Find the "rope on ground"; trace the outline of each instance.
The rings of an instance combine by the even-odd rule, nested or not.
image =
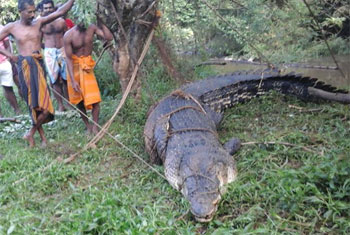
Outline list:
[[[82,112],[77,108],[61,95],[59,94],[62,98],[78,111],[86,117],[93,123],[100,128],[103,133],[108,135],[110,137],[117,143],[129,152],[136,158],[142,162],[152,170],[160,176],[166,180],[165,176],[162,174],[151,165],[148,163],[143,159],[136,153],[120,141],[106,130],[102,128],[99,124],[95,122],[89,117]],[[66,159],[63,162],[66,164],[71,162],[75,159],[71,157]],[[87,150],[86,145],[84,149]],[[57,94],[58,94],[55,90],[54,92]]]
[[[125,149],[132,154],[132,156],[138,159],[153,171],[161,177],[166,180],[166,177],[151,165],[148,163],[143,159],[136,153],[124,144],[111,134],[105,129],[103,128],[97,123],[71,103],[64,97],[56,91],[53,89],[49,88],[50,90],[56,94],[66,102],[76,111],[85,117],[100,129],[103,134],[106,134],[114,140],[114,141]],[[88,149],[88,145],[86,145],[83,149],[68,158],[67,158],[63,160],[63,159],[59,157],[57,158],[47,166],[32,173],[14,182],[15,186],[16,185],[22,182],[28,177],[37,173],[38,172],[43,172],[49,169],[54,163],[58,162],[62,162],[65,164],[67,164],[75,160],[76,157]],[[153,34],[149,36],[153,36],[154,31],[152,30],[151,34]],[[132,84],[132,81],[129,82],[130,88]],[[149,42],[151,41],[150,39]]]
[[[308,3],[304,0],[303,1],[307,8],[309,12],[316,24],[318,28],[318,29],[321,33],[323,39],[330,53],[333,60],[342,76],[345,78],[346,78],[345,74],[344,73],[341,68],[340,68],[338,63],[329,45],[327,38],[325,36],[324,32],[323,32],[319,22],[318,21],[315,16]]]
[[[84,151],[87,150],[86,145],[85,148],[72,156],[63,160],[62,158],[58,157],[55,160],[45,167],[38,170],[14,182],[14,186],[24,181],[26,178],[39,172],[43,172],[47,170],[57,162],[62,162],[65,164],[67,164],[73,161],[79,155]],[[125,149],[132,154],[135,158],[139,160],[147,166],[154,172],[164,179],[166,180],[166,177],[151,165],[148,163],[132,150],[124,144],[111,134],[105,130],[103,130],[105,134],[106,134],[111,137],[114,141]],[[88,116],[76,107],[60,94],[54,90],[50,88],[52,92],[53,92],[59,96],[66,102],[75,110],[82,115],[86,117],[90,121],[101,129],[103,128],[99,125],[99,124],[95,122]]]

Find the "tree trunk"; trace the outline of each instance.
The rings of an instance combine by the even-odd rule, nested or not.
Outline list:
[[[110,29],[113,34],[116,45],[114,59],[113,67],[119,78],[123,94],[124,93],[136,65],[138,59],[142,53],[142,49],[149,33],[153,26],[152,23],[156,17],[156,5],[154,0],[131,0],[127,1],[123,0],[100,0],[97,9],[97,13],[105,25]],[[139,100],[141,93],[141,83],[139,77],[138,77],[132,88],[132,94]]]

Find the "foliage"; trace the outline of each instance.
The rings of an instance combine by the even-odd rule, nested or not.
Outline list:
[[[18,1],[12,0],[0,0],[0,24],[2,24],[4,25],[10,22],[11,22],[15,21],[18,17],[17,2]]]
[[[83,0],[76,0],[73,7],[71,11],[71,13],[74,19],[77,24],[82,23],[86,26],[84,27],[86,27],[92,24],[96,24],[96,2],[89,1]]]
[[[318,55],[329,55],[326,45],[322,40],[322,33],[326,35],[332,46],[335,39],[339,45],[331,48],[334,54],[349,54],[349,31],[348,33],[350,14],[344,10],[348,5],[347,1],[324,1],[323,5],[316,1],[309,1],[312,10],[320,24],[324,26],[324,32],[319,31],[314,20],[303,1],[294,0],[286,1],[269,1],[263,0],[241,1],[211,1],[201,0],[189,1],[181,0],[164,2],[162,6],[165,12],[164,25],[168,30],[178,51],[194,51],[194,53],[207,53],[212,56],[232,55],[236,58],[250,58],[268,60],[275,63],[298,61]],[[311,51],[302,56],[298,55],[306,50]],[[260,58],[258,51],[262,54],[267,58]],[[207,7],[206,3],[214,8]]]
[[[88,25],[92,23],[96,23],[96,2],[92,1],[78,0],[76,0],[74,4],[73,8],[70,13],[73,19],[74,18],[79,22],[84,22],[84,24]],[[17,0],[0,0],[0,23],[5,24],[12,22],[19,18],[19,14],[17,8]],[[54,0],[55,5],[64,3],[67,1],[59,0]],[[37,0],[35,2],[37,4],[41,1]]]
[[[257,50],[274,63],[298,61],[316,56],[329,55],[330,53],[322,39],[322,34],[326,35],[332,47],[331,48],[335,54],[349,54],[349,33],[350,19],[348,2],[343,0],[331,1],[307,1],[321,26],[323,31],[318,30],[316,23],[303,2],[298,0],[280,1],[266,0],[238,1],[176,0],[178,1],[163,1],[159,7],[163,10],[162,29],[166,31],[176,51],[182,54],[200,54],[204,59],[208,56],[233,56],[237,58],[259,58]],[[70,14],[78,20],[88,24],[96,21],[96,1],[76,0],[73,8]],[[13,0],[7,1],[1,0],[0,22],[4,24],[18,18],[17,8],[17,1]],[[214,7],[215,11],[208,7],[205,2]],[[55,3],[62,3],[62,0],[56,0]],[[225,19],[225,23],[218,15]],[[304,56],[299,56],[301,52]],[[253,46],[258,50],[253,49]]]

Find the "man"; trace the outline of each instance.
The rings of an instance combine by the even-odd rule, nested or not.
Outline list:
[[[63,104],[62,96],[68,98],[67,86],[66,69],[66,64],[64,56],[63,41],[63,35],[67,29],[66,24],[64,19],[60,17],[50,23],[43,26],[41,30],[43,32],[44,46],[44,58],[47,70],[48,78],[49,76],[53,89],[55,90],[54,95],[58,103],[58,110],[61,112],[66,110]],[[54,4],[52,0],[44,0],[41,2],[42,6],[43,16],[47,16],[55,11]]]
[[[11,63],[8,61],[7,57],[1,54],[0,55],[0,84],[4,89],[4,93],[6,98],[14,110],[17,115],[21,112],[20,111],[18,107],[17,100],[13,90],[13,86],[14,84],[12,67]],[[6,50],[9,52],[11,52],[10,42],[8,37],[1,41],[0,42],[0,49]],[[3,27],[4,26],[0,25],[0,32]],[[1,115],[1,110],[0,112],[0,117]]]
[[[43,16],[43,7],[41,1],[38,5],[37,3],[36,12],[36,19],[38,19]]]
[[[19,57],[5,50],[0,49],[0,53],[18,63],[19,77],[22,93],[29,108],[29,112],[32,119],[33,126],[30,130],[24,137],[29,143],[30,147],[35,146],[34,135],[37,130],[42,140],[42,147],[46,146],[47,142],[42,125],[43,124],[53,120],[54,116],[54,111],[46,81],[43,65],[40,53],[42,36],[41,29],[44,25],[53,21],[63,15],[72,7],[74,0],[69,0],[59,9],[48,16],[44,16],[34,20],[35,16],[35,5],[33,0],[18,0],[18,8],[20,15],[20,19],[12,23],[7,24],[0,32],[0,41],[11,35],[15,38],[19,55]]]
[[[93,71],[95,64],[91,56],[93,45],[94,34],[104,39],[109,41],[113,39],[113,36],[106,26],[102,24],[98,27],[95,25],[85,26],[83,22],[81,22],[65,33],[64,38],[64,45],[68,70],[69,71],[68,86],[69,99],[71,103],[76,104],[79,109],[86,115],[86,109],[92,109],[92,115],[94,123],[98,123],[100,107],[99,104],[101,101],[100,93],[96,79]],[[86,126],[88,133],[97,133],[99,128],[95,125],[90,125],[88,118],[81,114],[81,118]]]

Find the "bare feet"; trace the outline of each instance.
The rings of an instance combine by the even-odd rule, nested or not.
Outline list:
[[[90,123],[86,123],[86,133],[88,136],[93,134],[93,128],[91,124]]]
[[[23,138],[23,139],[28,141],[30,149],[31,148],[35,146],[35,144],[34,137],[28,133],[24,135]]]
[[[39,126],[37,130],[38,130],[42,143],[41,141],[41,147],[43,148],[47,147],[47,140],[44,134],[44,130],[41,125],[40,128]]]
[[[59,107],[58,111],[61,112],[65,112],[66,110],[66,109],[63,105]]]
[[[46,148],[47,146],[47,141],[45,140],[46,141],[42,141],[41,144],[41,148]]]
[[[85,133],[87,137],[91,137],[92,136],[92,132],[91,129],[88,129],[88,131],[87,129]]]
[[[92,133],[95,135],[99,133],[99,131],[97,127],[97,126],[94,125],[92,129]]]

